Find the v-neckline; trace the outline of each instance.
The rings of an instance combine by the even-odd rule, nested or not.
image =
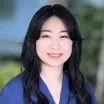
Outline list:
[[[45,83],[42,78],[40,77],[40,89],[46,95],[50,102],[50,104],[56,104],[55,101],[46,84]],[[64,95],[65,96],[65,92],[64,91],[66,90],[65,83],[66,83],[66,76],[65,76],[65,73],[63,73],[63,78],[62,78],[62,87],[61,87],[61,93],[60,94],[59,104],[63,104],[62,102],[65,102],[65,100],[67,100],[68,97],[65,97],[64,101],[62,100]],[[68,94],[68,91],[66,91],[67,95],[70,95]],[[65,103],[64,104],[65,104]]]

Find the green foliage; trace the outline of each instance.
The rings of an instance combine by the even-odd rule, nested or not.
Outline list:
[[[104,34],[101,34],[103,24],[104,20],[103,21],[104,13],[104,9],[94,7],[94,6],[87,4],[82,4],[84,5],[80,5],[72,7],[71,10],[77,20],[77,23],[78,21],[80,31],[83,38],[87,40],[85,40],[83,41],[82,54],[81,69],[87,79],[91,79],[96,77],[95,76],[97,72],[99,57],[100,48],[101,36]],[[89,39],[86,39],[87,38]]]
[[[2,89],[5,84],[12,78],[18,74],[20,73],[20,64],[14,61],[7,61],[4,66],[0,67],[0,89]]]

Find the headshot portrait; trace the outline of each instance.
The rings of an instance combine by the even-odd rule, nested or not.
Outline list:
[[[66,7],[60,4],[56,4],[52,5],[45,5],[38,9],[36,13],[34,13],[33,17],[32,17],[28,27],[26,35],[25,35],[22,47],[22,51],[20,56],[21,66],[21,73],[11,79],[2,89],[0,93],[0,104],[54,104],[97,104],[94,90],[91,84],[85,80],[84,76],[81,71],[80,69],[80,65],[82,52],[82,45],[84,40],[81,35],[79,27],[75,17],[74,16],[70,10]]]

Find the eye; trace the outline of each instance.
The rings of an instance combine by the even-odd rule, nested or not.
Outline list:
[[[60,37],[62,38],[70,38],[68,36],[64,35],[62,36]]]
[[[50,38],[50,36],[48,35],[44,35],[40,37],[44,38]]]

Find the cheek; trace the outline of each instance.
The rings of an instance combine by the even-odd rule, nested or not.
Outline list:
[[[69,41],[65,42],[65,43],[63,47],[63,50],[65,54],[65,57],[68,58],[71,56],[72,50],[72,43],[73,45],[72,41]]]
[[[43,41],[39,41],[39,39],[36,43],[36,49],[37,51],[41,51],[41,52],[47,49],[48,45],[47,42]]]
[[[74,43],[70,40],[68,41],[64,41],[62,45],[65,51],[69,51],[69,53],[72,49],[72,44]]]

